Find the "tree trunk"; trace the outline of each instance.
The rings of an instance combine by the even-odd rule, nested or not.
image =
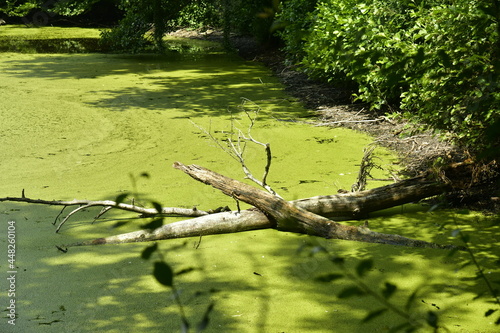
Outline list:
[[[100,244],[110,244],[147,241],[237,232],[268,228],[303,233],[328,238],[418,247],[443,248],[453,248],[453,245],[441,245],[418,240],[409,239],[398,235],[381,234],[370,230],[367,225],[358,226],[344,225],[332,220],[358,219],[371,212],[419,200],[423,198],[440,194],[452,188],[450,184],[439,179],[430,172],[420,176],[375,189],[358,192],[325,196],[320,196],[288,202],[274,195],[196,165],[186,165],[176,162],[173,167],[186,173],[195,179],[220,190],[225,194],[254,206],[255,208],[239,212],[226,212],[204,216],[189,220],[167,224],[153,231],[140,231],[77,243],[70,246]],[[449,174],[456,176],[462,173],[455,170]]]

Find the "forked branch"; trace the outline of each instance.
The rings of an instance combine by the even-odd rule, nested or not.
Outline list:
[[[237,121],[232,118],[231,125],[230,137],[227,138],[227,146],[224,145],[208,131],[202,127],[194,123],[193,124],[205,133],[211,140],[215,142],[217,146],[233,158],[239,162],[245,174],[247,179],[249,179],[264,189],[271,194],[282,198],[271,187],[267,182],[267,177],[270,170],[272,160],[272,156],[270,144],[261,142],[252,137],[251,132],[255,124],[258,115],[261,109],[257,104],[243,97],[243,103],[240,107],[247,117],[250,123],[249,124],[246,133],[233,125]],[[266,164],[264,168],[264,173],[261,180],[254,176],[246,164],[244,156],[246,145],[248,142],[262,146],[265,148],[266,156]],[[245,107],[245,103],[252,103],[257,110],[253,112],[253,116]],[[237,137],[233,138],[234,132],[237,132]]]

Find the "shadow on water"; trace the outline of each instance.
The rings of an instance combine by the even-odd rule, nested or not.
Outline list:
[[[69,248],[67,254],[57,250],[55,246],[109,233],[124,231],[110,229],[110,223],[91,223],[94,212],[80,214],[77,225],[70,225],[60,234],[56,234],[50,223],[60,210],[54,208],[38,207],[27,209],[25,205],[2,205],[2,220],[16,221],[17,234],[16,281],[17,322],[15,329],[25,332],[168,332],[180,331],[181,322],[178,308],[170,289],[159,285],[152,276],[153,257],[151,261],[145,261],[140,258],[140,253],[149,243],[93,247]],[[204,244],[198,250],[193,247],[190,239],[160,243],[161,251],[176,272],[192,269],[193,271],[179,276],[174,280],[180,293],[186,315],[193,325],[200,322],[208,305],[215,300],[216,306],[211,315],[213,332],[218,327],[233,331],[237,318],[228,314],[228,309],[221,308],[221,302],[217,303],[217,298],[229,298],[231,293],[255,289],[235,273],[229,278],[210,278],[206,272],[208,263],[204,262],[203,256],[213,257],[213,249],[202,255]],[[1,292],[0,297],[1,304],[8,304],[7,293]],[[3,332],[10,327],[4,323],[7,319],[5,313],[0,324]],[[1,284],[3,291],[5,285],[3,280]],[[3,238],[0,243],[5,247]],[[209,259],[209,263],[218,262]]]
[[[363,281],[376,291],[388,280],[399,287],[391,301],[402,309],[412,291],[418,289],[419,293],[412,307],[415,318],[424,318],[428,310],[437,312],[445,326],[452,331],[467,332],[473,327],[482,332],[489,332],[480,311],[491,298],[486,291],[482,280],[476,279],[473,267],[462,267],[468,256],[460,253],[448,258],[447,251],[408,248],[322,239],[266,230],[229,235],[207,236],[196,246],[198,239],[160,241],[160,249],[175,272],[190,271],[175,278],[187,316],[193,325],[199,322],[209,303],[215,303],[207,332],[262,332],[276,329],[288,332],[318,332],[335,326],[352,332],[384,331],[401,323],[401,319],[390,312],[367,324],[358,323],[369,312],[381,306],[368,296],[340,299],[334,296],[352,283],[346,279],[324,284],[315,280],[319,275],[336,271],[328,257],[320,254],[312,256],[297,250],[308,243],[325,247],[329,254],[344,257],[349,270],[353,271],[359,260],[372,258],[375,264]],[[113,221],[107,220],[91,224],[95,211],[84,212],[64,227],[61,234],[55,234],[51,223],[59,210],[43,206],[27,210],[25,205],[2,205],[2,219],[15,220],[17,224],[18,244],[17,271],[19,327],[25,332],[47,332],[57,330],[67,332],[144,332],[177,331],[180,324],[179,312],[170,290],[157,284],[151,274],[154,257],[149,261],[141,260],[140,253],[149,243],[73,248],[66,253],[59,252],[54,246],[131,230],[111,229]],[[499,255],[498,225],[486,220],[470,224],[471,217],[439,212],[442,222],[455,223],[477,235],[474,244],[485,242],[489,246],[476,252],[491,281],[500,279],[497,267]],[[406,236],[424,239],[429,235],[436,235],[433,241],[446,242],[449,234],[436,232],[435,217],[421,212],[402,215],[384,213],[370,220],[373,229],[384,232],[397,232]],[[0,298],[2,303],[6,301],[4,292]],[[293,321],[283,320],[284,313]],[[259,243],[259,252],[253,248]]]
[[[26,36],[12,36],[0,34],[0,52],[35,53],[41,54],[46,53],[54,54],[95,53],[112,53],[112,50],[99,38],[78,37],[62,38],[59,36],[52,38],[44,35]],[[201,40],[177,39],[169,39],[165,44],[165,48],[162,52],[171,56],[177,54],[192,55],[208,53],[208,52],[223,51],[223,47],[218,44]],[[144,53],[157,54],[152,43],[145,46]]]
[[[312,300],[324,301],[324,292],[332,296],[325,304],[334,312],[320,317],[313,317],[305,319],[302,324],[303,330],[313,330],[320,321],[325,327],[333,323],[332,314],[337,316],[336,323],[342,326],[353,320],[358,322],[370,312],[385,307],[368,295],[340,299],[336,297],[344,288],[355,285],[352,281],[342,279],[327,283],[315,280],[320,276],[333,273],[342,274],[341,270],[329,260],[333,257],[340,257],[345,259],[347,269],[355,276],[355,266],[362,260],[371,259],[374,265],[362,281],[372,289],[380,294],[386,281],[398,286],[398,292],[389,300],[400,309],[404,308],[412,292],[418,291],[417,296],[411,303],[411,315],[413,320],[424,322],[428,311],[433,311],[439,316],[440,324],[455,332],[495,332],[497,328],[492,322],[496,319],[485,318],[484,313],[489,309],[495,309],[494,300],[484,280],[478,277],[476,267],[472,264],[470,255],[465,252],[457,252],[453,254],[447,250],[423,249],[374,244],[352,243],[344,241],[333,241],[316,238],[310,238],[304,242],[311,245],[306,250],[296,254],[286,269],[291,280],[296,279],[303,289],[304,295]],[[471,237],[469,245],[490,283],[497,286],[500,279],[500,272],[498,268],[500,264],[500,225],[498,217],[485,217],[479,214],[458,214],[452,211],[427,212],[428,207],[423,207],[416,205],[406,205],[374,214],[368,221],[372,230],[445,244],[464,245],[461,241],[452,235],[452,231],[459,229]],[[402,318],[389,311],[367,324],[352,325],[350,332],[366,332],[369,328],[378,331],[385,331],[404,322]],[[328,255],[320,254],[313,255],[307,250],[317,246],[323,247],[328,251]],[[342,223],[359,223],[350,221]]]

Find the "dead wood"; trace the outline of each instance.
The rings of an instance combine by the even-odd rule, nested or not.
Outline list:
[[[382,234],[369,230],[367,226],[356,226],[344,225],[302,208],[264,191],[255,188],[249,185],[227,177],[197,165],[185,165],[176,161],[174,168],[181,170],[195,179],[220,190],[227,195],[252,205],[264,213],[272,223],[275,228],[280,230],[298,232],[330,239],[337,239],[410,246],[440,248],[448,248],[446,246],[410,239],[397,235]],[[393,192],[391,197],[393,202],[401,200],[400,196]],[[354,210],[356,213],[361,212],[362,205],[358,205]],[[386,196],[384,204],[390,198]],[[437,187],[443,190],[443,185]]]
[[[389,185],[365,191],[315,197],[287,202],[279,197],[246,184],[224,176],[202,167],[194,165],[187,166],[176,162],[174,167],[188,174],[193,178],[218,189],[237,200],[246,202],[256,207],[251,209],[239,212],[226,212],[207,215],[207,212],[194,209],[165,208],[161,211],[167,214],[177,213],[192,216],[199,214],[196,218],[165,225],[155,230],[145,230],[72,244],[67,246],[111,244],[148,241],[238,232],[269,228],[302,233],[329,238],[418,247],[441,248],[454,248],[454,245],[441,245],[407,238],[397,235],[382,234],[370,230],[366,224],[361,226],[344,225],[334,221],[359,219],[371,212],[415,201],[454,189],[452,183],[457,184],[457,179],[465,179],[470,172],[471,167],[465,164],[455,165],[437,174],[431,172]],[[155,209],[149,209],[112,201],[90,201],[84,200],[62,201],[53,201],[23,198],[0,198],[0,201],[12,201],[53,205],[77,205],[81,206],[100,205],[107,208],[112,207],[153,215],[159,212]]]
[[[144,230],[72,244],[68,246],[127,243],[209,235],[215,234],[230,233],[269,228],[304,233],[322,237],[416,247],[437,248],[454,248],[454,245],[442,245],[411,239],[397,235],[382,234],[369,230],[368,225],[356,226],[341,225],[324,216],[331,216],[335,219],[354,219],[370,212],[409,202],[418,200],[424,197],[441,193],[451,186],[428,174],[386,186],[366,191],[326,196],[320,196],[288,202],[265,191],[259,190],[251,186],[229,178],[202,167],[194,165],[187,166],[177,162],[174,167],[183,171],[198,180],[217,188],[227,195],[255,206],[258,210],[254,208],[239,212],[227,212],[209,215],[165,225],[153,231]]]
[[[162,207],[161,211],[155,208],[147,208],[135,205],[136,204],[129,204],[107,200],[98,201],[84,200],[72,200],[68,201],[60,200],[51,200],[33,199],[25,197],[23,189],[22,193],[22,197],[8,197],[0,198],[0,202],[6,201],[15,202],[21,202],[35,204],[39,204],[55,206],[64,206],[60,213],[57,215],[53,224],[56,224],[57,220],[67,206],[80,206],[77,208],[72,210],[59,224],[56,230],[57,233],[62,226],[71,216],[80,211],[87,208],[99,206],[104,207],[95,218],[96,219],[100,217],[105,213],[111,209],[114,208],[121,210],[139,213],[143,216],[154,216],[159,214],[192,217],[204,216],[210,213],[195,208],[191,209],[175,207]]]
[[[65,247],[87,245],[116,244],[137,242],[154,241],[179,238],[196,237],[211,235],[242,232],[246,231],[272,228],[273,224],[263,213],[257,210],[245,210],[240,212],[225,212],[207,215],[187,220],[167,224],[154,230],[143,230],[91,240],[65,245]]]

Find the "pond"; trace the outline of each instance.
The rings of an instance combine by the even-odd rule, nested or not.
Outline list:
[[[351,130],[316,127],[308,122],[314,114],[288,95],[270,71],[257,63],[245,61],[207,41],[169,39],[170,51],[163,55],[145,54],[134,55],[98,53],[92,48],[99,33],[92,29],[32,28],[1,26],[0,81],[0,145],[0,197],[25,195],[30,198],[108,200],[132,191],[138,203],[154,200],[166,206],[211,209],[226,205],[236,210],[234,200],[170,167],[175,161],[197,164],[241,181],[245,177],[239,164],[217,146],[204,131],[223,141],[238,128],[246,130],[250,124],[247,115],[258,116],[251,133],[255,139],[272,144],[273,163],[269,178],[270,185],[288,200],[335,193],[340,189],[349,189],[355,180],[364,148],[374,142],[369,136]],[[378,292],[389,282],[398,288],[390,302],[402,310],[415,289],[419,293],[410,301],[412,320],[425,320],[428,310],[437,313],[441,324],[454,332],[495,332],[494,318],[483,315],[491,306],[484,281],[475,279],[476,272],[467,254],[442,251],[328,240],[269,230],[233,234],[159,242],[161,253],[177,274],[174,279],[186,316],[194,328],[202,319],[209,304],[214,304],[206,332],[384,332],[405,321],[391,310],[365,324],[360,323],[367,313],[384,307],[370,295],[339,299],[335,295],[353,283],[346,278],[327,283],[316,281],[318,276],[338,271],[326,254],[307,252],[320,246],[346,260],[346,267],[351,273],[361,260],[371,258],[374,263],[363,282]],[[152,275],[154,258],[143,260],[140,254],[147,244],[70,248],[66,254],[55,248],[59,245],[141,229],[145,222],[128,213],[111,212],[102,219],[92,222],[99,209],[76,214],[56,235],[54,223],[60,208],[1,202],[0,207],[1,307],[6,308],[15,300],[16,326],[9,324],[8,310],[1,317],[0,332],[180,332],[180,312],[171,291],[157,283]],[[442,243],[461,243],[451,235],[457,227],[471,235],[477,257],[490,280],[499,280],[499,228],[492,219],[479,214],[450,211],[429,211],[429,206],[407,205],[375,214],[368,219],[373,230]],[[245,158],[256,175],[262,175],[265,159],[264,152],[258,147],[249,146]],[[379,147],[375,152],[385,170],[394,169],[395,155]],[[15,268],[9,267],[7,251],[9,229],[16,241]],[[387,171],[375,171],[374,177],[385,178]],[[69,49],[53,48],[55,44],[72,45]],[[383,186],[385,182],[370,182],[370,187]],[[118,229],[116,221],[127,222]]]

